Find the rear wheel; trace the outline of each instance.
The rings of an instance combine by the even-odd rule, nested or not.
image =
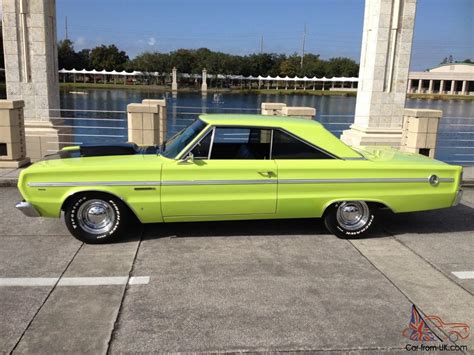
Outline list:
[[[330,206],[326,211],[324,217],[324,222],[327,229],[332,233],[339,237],[348,238],[357,238],[365,236],[371,231],[376,219],[375,208],[371,208],[365,201],[341,201]]]
[[[130,213],[127,206],[117,198],[104,193],[82,193],[75,196],[70,200],[65,209],[65,221],[68,229],[74,237],[86,243],[95,244],[115,241],[125,234],[130,221]]]

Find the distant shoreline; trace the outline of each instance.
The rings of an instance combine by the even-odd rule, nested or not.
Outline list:
[[[216,93],[243,94],[264,94],[287,95],[302,95],[325,96],[356,96],[357,92],[355,91],[351,91],[311,90],[313,89],[301,90],[263,89],[231,89],[209,88],[208,91],[209,94]],[[63,91],[77,91],[77,89],[101,89],[136,90],[160,92],[162,93],[171,91],[169,86],[143,85],[104,84],[84,83],[60,83],[60,89]],[[448,100],[474,100],[474,95],[466,95],[428,94],[408,93],[406,98],[415,99]],[[188,87],[178,88],[178,92],[202,92],[198,89]]]

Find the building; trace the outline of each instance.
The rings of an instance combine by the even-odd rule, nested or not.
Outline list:
[[[474,64],[468,63],[451,63],[447,64],[444,64],[424,72],[409,72],[408,93],[442,94],[459,95],[474,95]]]

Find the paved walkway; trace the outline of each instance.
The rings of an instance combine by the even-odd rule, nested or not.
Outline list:
[[[413,302],[424,315],[437,315],[447,322],[466,322],[474,329],[474,212],[474,189],[467,189],[462,205],[444,210],[396,215],[384,213],[375,237],[350,241],[339,239],[327,233],[319,220],[261,221],[148,225],[121,243],[98,246],[85,245],[72,238],[60,220],[48,219],[28,219],[12,207],[20,197],[15,188],[0,188],[0,353],[103,353],[167,351],[330,351],[397,352],[421,343],[405,338],[401,333],[409,324]],[[458,340],[457,344],[474,348],[473,334],[466,340]],[[449,340],[435,343],[453,345]],[[443,339],[443,332],[435,331]]]

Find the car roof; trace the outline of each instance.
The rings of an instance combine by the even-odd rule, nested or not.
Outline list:
[[[272,116],[253,114],[203,114],[198,117],[205,122],[212,125],[243,126],[277,127],[285,128],[289,126],[304,126],[314,128],[317,126],[324,128],[320,123],[306,118],[300,117]]]
[[[198,117],[207,124],[215,126],[241,126],[260,127],[281,128],[288,131],[305,140],[325,150],[338,157],[345,158],[360,158],[361,155],[346,145],[326,129],[322,124],[311,119],[301,117],[271,116],[251,114],[203,114]]]

